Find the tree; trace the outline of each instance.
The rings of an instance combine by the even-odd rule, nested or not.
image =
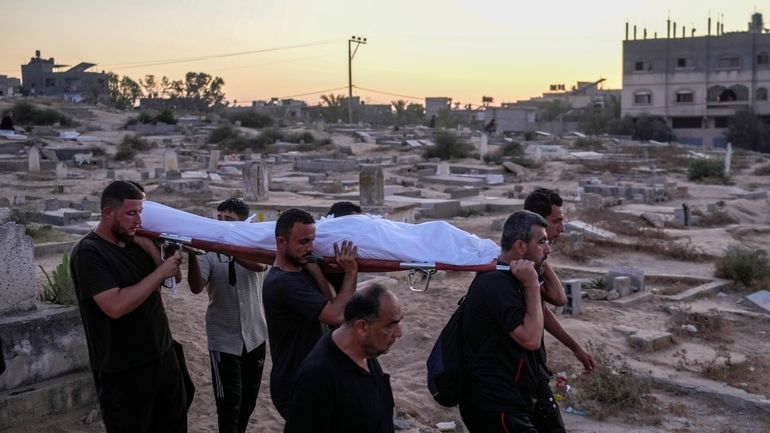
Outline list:
[[[345,97],[342,95],[327,94],[329,95],[321,95],[322,104],[326,104],[326,107],[321,109],[321,114],[326,122],[336,122],[344,118],[345,111],[342,106],[342,103]]]
[[[761,152],[770,153],[770,128],[765,121],[748,111],[740,111],[730,118],[728,124],[728,129],[725,133],[727,140],[737,147]]]
[[[142,91],[140,85],[128,76],[123,76],[121,79],[117,74],[110,72],[108,75],[108,85],[110,97],[116,107],[120,109],[132,109],[137,101],[142,95]]]
[[[329,94],[327,95],[321,95],[321,99],[323,103],[325,103],[329,107],[341,107],[344,96],[340,95]]]
[[[620,104],[618,100],[614,98],[607,98],[603,106],[596,107],[590,106],[583,109],[579,118],[579,124],[581,129],[586,133],[590,135],[598,135],[604,133],[612,133],[618,126],[620,119]]]
[[[144,91],[144,95],[148,98],[157,98],[160,92],[160,85],[156,80],[154,75],[148,73],[144,78],[139,80],[140,85]]]
[[[555,100],[551,101],[547,101],[539,103],[540,115],[540,120],[547,122],[553,121],[559,119],[559,117],[568,112],[572,109],[571,105],[563,101],[559,100]]]
[[[220,105],[223,103],[225,96],[221,89],[224,85],[224,80],[220,77],[213,77],[207,73],[199,72],[189,72],[185,75],[184,86],[184,96],[188,98],[203,99],[209,106],[214,105]]]

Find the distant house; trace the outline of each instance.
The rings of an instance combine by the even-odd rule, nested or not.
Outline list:
[[[731,116],[740,111],[747,110],[770,122],[770,33],[766,32],[761,13],[754,13],[745,32],[724,32],[724,23],[717,23],[717,31],[712,34],[710,17],[705,36],[698,36],[685,32],[683,27],[681,37],[677,36],[676,23],[668,23],[667,37],[650,39],[627,38],[623,42],[623,76],[622,115],[636,118],[643,115],[657,116],[664,119],[681,142],[709,147],[726,146],[725,132]]]
[[[425,109],[426,117],[430,118],[435,115],[437,116],[441,110],[449,110],[451,107],[452,99],[447,97],[425,97]]]
[[[17,94],[21,86],[21,82],[18,78],[10,77],[6,75],[0,75],[0,97],[13,96]]]
[[[88,72],[95,64],[83,62],[62,72],[54,71],[66,66],[55,64],[54,58],[42,59],[38,49],[35,57],[31,58],[28,64],[21,65],[22,75],[21,83],[25,92],[32,96],[50,96],[59,97],[76,102],[83,100],[109,100],[108,83],[108,77],[106,73]]]

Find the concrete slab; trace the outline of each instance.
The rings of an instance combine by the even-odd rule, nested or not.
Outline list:
[[[661,295],[661,298],[673,301],[688,301],[703,296],[715,294],[724,288],[732,284],[732,281],[719,279],[708,283],[702,284],[684,291],[675,295]]]
[[[675,342],[671,333],[663,331],[644,330],[640,330],[635,333],[628,336],[628,342],[632,347],[645,352],[654,352],[665,349],[674,345]]]
[[[567,223],[566,227],[568,232],[573,231],[583,233],[585,236],[602,240],[616,240],[618,236],[614,233],[600,228],[580,220],[574,220]]]
[[[480,178],[475,177],[453,176],[429,175],[427,176],[423,176],[419,179],[424,182],[434,183],[446,185],[469,186],[480,186],[486,184],[485,180]]]
[[[761,290],[745,297],[752,304],[760,308],[765,312],[770,313],[770,291],[765,290]]]
[[[629,296],[620,298],[616,300],[610,301],[612,305],[617,307],[624,308],[634,306],[645,302],[649,302],[654,296],[651,292],[638,292]]]

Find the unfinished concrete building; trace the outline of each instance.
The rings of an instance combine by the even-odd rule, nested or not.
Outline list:
[[[628,24],[623,44],[623,71],[622,114],[634,117],[646,114],[662,117],[673,129],[680,142],[709,147],[722,147],[726,145],[725,131],[730,117],[741,110],[749,110],[762,117],[770,118],[770,101],[767,96],[770,85],[770,36],[763,28],[762,14],[754,13],[746,31],[724,33],[724,23],[718,23],[714,32],[709,17],[706,36],[695,36],[695,30],[682,27],[679,34],[676,22],[667,21],[666,37],[647,39],[646,28],[638,40],[636,26],[630,38]]]
[[[22,85],[25,92],[32,96],[49,96],[60,97],[75,102],[83,100],[96,101],[102,101],[109,100],[108,83],[108,77],[107,73],[87,72],[96,64],[83,62],[62,72],[54,70],[66,67],[65,65],[57,65],[53,58],[46,59],[41,58],[41,54],[38,49],[27,65],[21,65],[22,75]]]

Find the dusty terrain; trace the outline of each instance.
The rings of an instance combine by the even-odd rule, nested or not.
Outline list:
[[[648,285],[656,295],[650,301],[622,308],[608,302],[583,299],[583,313],[575,317],[559,316],[566,329],[583,343],[606,353],[610,358],[627,362],[636,376],[652,386],[653,406],[645,416],[636,416],[637,407],[624,407],[599,420],[589,411],[586,416],[563,413],[570,432],[680,432],[729,433],[770,431],[770,403],[766,402],[761,410],[752,404],[752,398],[770,400],[770,316],[748,306],[742,295],[749,293],[727,288],[718,294],[683,302],[666,301],[660,294],[674,294],[696,284],[688,281],[650,279]],[[698,277],[713,277],[715,259],[732,243],[765,248],[770,242],[770,203],[767,198],[749,199],[736,198],[736,192],[769,190],[770,178],[751,174],[758,165],[767,164],[767,159],[752,154],[735,158],[733,185],[703,185],[686,182],[682,167],[670,167],[666,179],[689,187],[688,203],[697,207],[724,200],[733,222],[706,227],[664,228],[662,234],[628,235],[627,244],[586,244],[581,253],[563,254],[569,240],[560,240],[550,260],[557,266],[584,267],[584,272],[560,270],[561,277],[598,277],[596,273],[617,265],[632,265],[643,269],[647,275],[670,274]],[[407,421],[410,433],[436,431],[434,425],[442,421],[460,421],[458,410],[441,407],[432,401],[425,385],[425,360],[439,332],[473,277],[468,273],[439,273],[427,293],[409,292],[404,273],[391,273],[389,286],[401,298],[404,308],[403,336],[381,360],[384,369],[391,374],[399,419]],[[216,432],[216,410],[213,402],[204,323],[206,295],[192,295],[183,281],[176,296],[166,292],[165,298],[174,337],[183,343],[197,392],[189,417],[190,432]],[[526,191],[541,185],[561,189],[570,200],[581,178],[600,175],[573,161],[557,160],[530,169],[527,177],[514,182]],[[49,431],[74,433],[104,431],[89,409],[59,416],[44,425],[21,427],[11,432]],[[270,365],[268,356],[258,405],[252,417],[250,432],[281,432],[283,423],[270,403],[268,381]],[[664,350],[647,353],[632,348],[618,326],[628,326],[643,330],[673,332],[676,344]],[[566,372],[569,383],[579,389],[581,368],[569,351],[547,335],[550,367],[556,372]],[[496,240],[500,234],[492,228],[493,221],[507,215],[482,213],[448,220],[462,229]],[[682,332],[676,319],[694,313],[718,314],[723,325],[716,331]],[[88,122],[110,143],[116,144],[125,132],[115,130],[123,118],[120,114],[96,111],[96,118]],[[98,191],[107,182],[97,171],[71,170],[82,176],[72,199]],[[335,142],[351,146],[356,157],[406,154],[402,151],[357,144],[347,136],[334,137]],[[150,186],[150,198],[185,209],[206,209],[199,203],[158,193]],[[695,255],[681,254],[674,258],[662,250],[667,242],[687,242]],[[638,216],[647,207],[628,203],[610,210],[634,216],[636,226],[645,225]],[[26,184],[10,173],[0,175],[1,190],[7,192]],[[505,184],[487,188],[485,195],[499,197],[513,189],[514,179],[507,179]],[[157,147],[142,157],[147,167],[157,166],[163,151]],[[567,216],[589,220],[591,216],[571,203],[566,204]],[[653,211],[670,214],[683,200],[652,205]],[[412,179],[402,168],[387,168],[385,178]],[[60,255],[41,257],[38,262],[48,270],[58,263]],[[443,187],[427,185],[422,196],[445,196]],[[604,218],[599,214],[594,223],[609,229],[618,228]],[[716,349],[729,351],[731,363],[720,369],[726,358],[717,356]],[[645,238],[660,242],[649,248],[636,248]],[[714,374],[703,375],[703,364],[716,366]],[[128,165],[117,173],[129,177],[135,169]],[[49,185],[35,191],[44,195]],[[470,165],[479,161],[463,160]]]

